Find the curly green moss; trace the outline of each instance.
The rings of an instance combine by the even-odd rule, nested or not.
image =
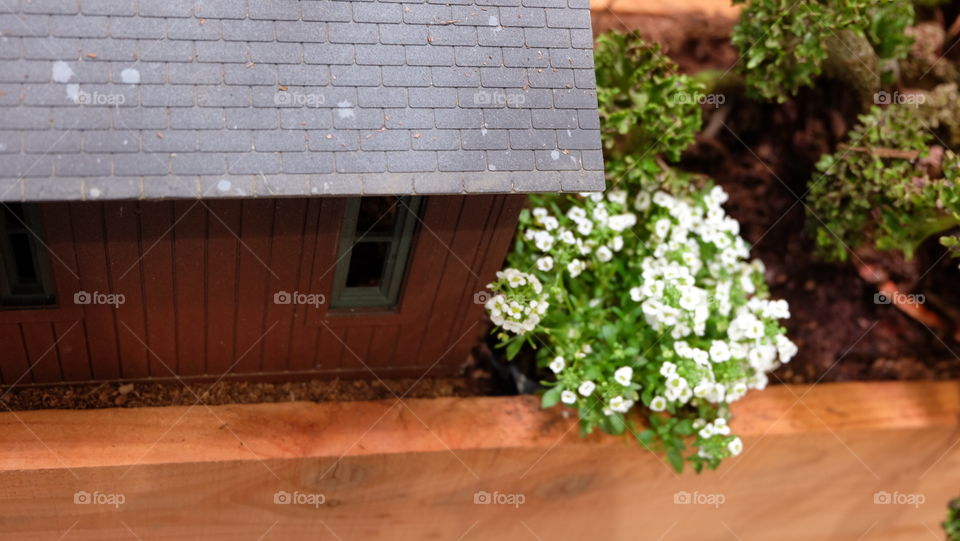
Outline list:
[[[742,55],[741,66],[749,92],[765,99],[785,101],[802,86],[812,86],[814,79],[822,73],[828,57],[834,57],[833,64],[850,66],[851,70],[836,70],[831,75],[849,82],[865,96],[867,89],[859,87],[879,81],[875,74],[892,66],[890,61],[905,57],[913,40],[904,30],[914,22],[913,4],[891,0],[734,0],[734,4],[745,4],[731,39]],[[869,45],[868,50],[856,45],[861,41]]]
[[[598,36],[595,58],[601,126],[607,160],[620,160],[627,156],[653,156],[661,154],[673,161],[678,160],[682,151],[693,142],[694,136],[701,126],[701,118],[698,101],[703,94],[703,86],[687,76],[677,73],[677,66],[662,53],[659,46],[649,44],[634,34],[611,32]]]
[[[884,250],[898,249],[909,259],[921,242],[930,236],[948,230],[960,222],[960,191],[956,182],[960,174],[960,163],[953,152],[945,152],[941,164],[920,163],[926,159],[932,134],[925,129],[915,107],[895,105],[885,109],[875,107],[859,118],[860,123],[849,135],[848,143],[832,154],[823,156],[817,165],[818,174],[814,175],[809,188],[809,221],[815,230],[817,248],[826,258],[844,260],[848,249],[870,244]],[[943,178],[931,178],[924,165],[943,168]]]

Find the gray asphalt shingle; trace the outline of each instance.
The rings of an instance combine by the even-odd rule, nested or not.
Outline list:
[[[429,0],[422,2],[387,0],[32,0],[13,3],[0,17],[0,186],[14,187],[0,199],[86,199],[93,188],[100,198],[159,197],[230,197],[315,194],[507,192],[602,189],[604,184],[588,2],[581,0]]]

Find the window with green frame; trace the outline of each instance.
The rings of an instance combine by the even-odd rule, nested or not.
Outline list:
[[[348,199],[339,241],[338,258],[330,304],[331,309],[370,308],[391,308],[397,304],[404,278],[421,205],[421,197],[361,197]]]
[[[53,286],[53,279],[46,248],[38,236],[42,234],[38,207],[34,205],[15,203],[0,204],[0,260],[0,310],[48,307],[56,303]]]

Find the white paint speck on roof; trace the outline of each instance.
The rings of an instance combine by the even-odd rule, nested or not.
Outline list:
[[[140,73],[137,69],[131,68],[127,68],[121,71],[121,79],[123,83],[128,84],[139,84],[141,79]]]
[[[74,74],[74,73],[70,66],[65,61],[57,61],[53,63],[52,74],[53,81],[61,83],[67,83]]]

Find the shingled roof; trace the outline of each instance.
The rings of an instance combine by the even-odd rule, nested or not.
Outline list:
[[[44,200],[305,195],[578,191],[604,188],[588,0],[479,0],[475,3],[302,0],[4,0],[0,13],[0,200]]]

